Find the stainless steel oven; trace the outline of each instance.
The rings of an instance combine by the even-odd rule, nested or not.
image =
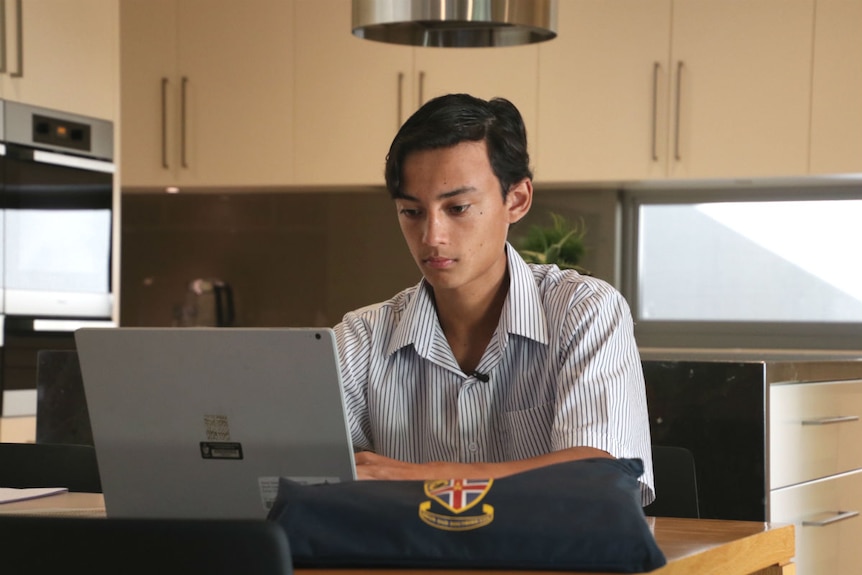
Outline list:
[[[114,202],[113,126],[110,121],[4,101],[0,118],[0,257],[0,320],[2,324],[2,390],[34,389],[36,384],[36,357],[38,350],[47,348],[66,349],[73,345],[71,332],[82,323],[111,324],[115,305],[112,277]]]

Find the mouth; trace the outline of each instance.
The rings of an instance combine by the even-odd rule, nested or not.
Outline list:
[[[431,268],[436,269],[445,269],[452,266],[456,260],[439,256],[433,256],[422,259],[423,264]]]

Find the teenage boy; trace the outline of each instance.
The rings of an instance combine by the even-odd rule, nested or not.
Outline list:
[[[495,478],[567,460],[598,457],[642,458],[645,470],[640,479],[643,505],[654,499],[650,438],[644,380],[629,308],[622,296],[605,281],[548,265],[527,264],[507,241],[508,229],[530,210],[533,194],[525,127],[517,109],[506,99],[483,100],[464,94],[450,94],[429,101],[404,123],[392,143],[386,161],[386,186],[394,201],[401,231],[424,279],[389,300],[349,313],[335,328],[359,479]]]

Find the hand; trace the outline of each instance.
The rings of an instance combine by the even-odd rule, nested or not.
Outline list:
[[[445,462],[409,463],[387,457],[368,451],[364,451],[354,454],[358,479],[410,480],[446,479],[470,476],[468,472],[471,466],[466,464]]]
[[[417,479],[426,479],[428,471],[423,471],[424,465],[404,462],[377,454],[369,451],[363,451],[354,454],[357,474],[357,479],[383,479],[394,480]]]

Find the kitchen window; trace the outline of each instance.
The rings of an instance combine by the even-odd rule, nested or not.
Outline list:
[[[716,188],[629,189],[623,192],[623,290],[635,316],[637,340],[642,347],[731,348],[862,349],[862,212],[862,184],[842,182],[818,187]]]

